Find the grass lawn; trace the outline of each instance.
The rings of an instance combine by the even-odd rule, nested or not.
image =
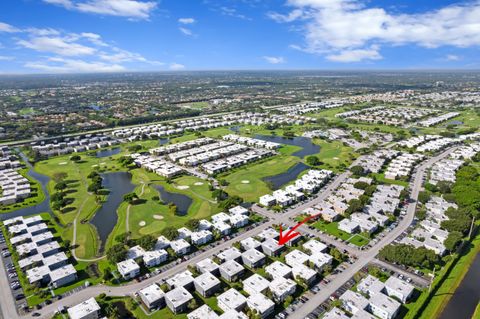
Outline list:
[[[226,187],[226,191],[231,195],[238,195],[248,202],[256,202],[260,196],[273,192],[262,179],[269,176],[273,176],[284,172],[299,162],[299,158],[292,156],[280,155],[259,163],[254,163],[241,167],[229,174],[219,176],[220,179],[224,179],[230,184]]]
[[[480,319],[480,301],[477,306],[473,316],[472,315],[472,319]]]
[[[32,206],[39,204],[44,201],[45,195],[39,182],[34,179],[27,174],[29,170],[28,168],[24,168],[19,170],[18,169],[18,173],[25,177],[30,181],[31,189],[31,195],[27,198],[20,202],[9,205],[4,206],[0,206],[0,214],[5,213]]]
[[[192,102],[179,105],[186,108],[194,109],[198,109],[200,110],[206,108],[210,107],[209,106],[209,103],[205,101],[203,102]]]
[[[312,224],[312,226],[318,229],[323,232],[334,236],[344,241],[346,241],[360,247],[365,245],[369,243],[370,239],[360,234],[350,234],[339,229],[338,228],[338,222],[334,222],[328,223],[322,220],[320,220]]]
[[[385,177],[384,173],[373,173],[371,174],[373,177],[374,175],[377,180],[378,181],[386,184],[390,184],[399,185],[404,187],[408,187],[408,182],[400,180],[394,180],[385,178]]]
[[[33,107],[28,107],[30,108],[23,108],[19,110],[19,115],[23,115],[21,116],[28,115],[32,115],[36,113]]]
[[[311,225],[325,233],[327,233],[345,241],[349,239],[352,235],[343,231],[338,229],[338,222],[334,222],[328,223],[322,220],[320,220]]]
[[[349,107],[337,107],[339,108],[334,108],[318,111],[320,112],[308,113],[304,115],[307,116],[315,118],[321,118],[336,119],[335,115],[352,109]]]

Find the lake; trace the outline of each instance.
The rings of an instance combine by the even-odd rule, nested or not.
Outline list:
[[[262,180],[272,185],[274,191],[275,190],[279,189],[283,186],[294,180],[296,180],[300,173],[310,168],[309,166],[301,162],[293,166],[285,172],[280,174],[263,178]]]
[[[166,205],[173,202],[177,207],[177,215],[183,216],[187,214],[190,207],[192,203],[192,199],[186,195],[178,193],[174,193],[166,191],[164,187],[160,185],[153,185],[153,187],[159,191],[162,202]]]
[[[115,148],[100,150],[96,152],[96,157],[98,158],[109,157],[117,154],[120,153],[121,149],[120,147],[115,147]]]
[[[135,185],[131,183],[131,174],[127,172],[114,172],[108,173],[101,174],[103,188],[110,190],[106,200],[97,211],[94,216],[90,221],[90,222],[97,230],[98,235],[101,242],[99,251],[102,252],[106,241],[109,235],[117,223],[118,218],[117,211],[118,208],[123,201],[123,197],[124,195],[133,191],[135,187]]]
[[[316,154],[320,152],[320,146],[313,143],[311,139],[306,137],[296,137],[288,138],[280,136],[276,136],[260,135],[258,134],[254,136],[256,139],[283,144],[290,145],[298,146],[302,148],[302,149],[292,154],[294,156],[302,158],[306,156],[312,155]]]

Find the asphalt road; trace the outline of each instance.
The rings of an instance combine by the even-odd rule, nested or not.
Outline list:
[[[356,273],[372,261],[381,249],[392,242],[404,231],[409,227],[414,218],[417,203],[418,195],[422,188],[423,179],[426,169],[436,162],[450,154],[456,148],[451,148],[440,154],[427,160],[417,167],[411,187],[410,197],[412,201],[408,206],[406,214],[397,227],[388,233],[371,248],[358,254],[358,259],[351,265],[338,275],[328,284],[301,307],[296,309],[294,313],[287,318],[291,319],[302,319],[309,315],[316,308],[328,298]]]
[[[126,296],[131,295],[148,285],[168,278],[205,258],[210,257],[229,247],[235,242],[255,235],[274,224],[285,223],[290,223],[290,218],[295,216],[305,209],[324,200],[335,189],[350,176],[349,171],[335,177],[333,181],[315,198],[283,213],[273,214],[267,211],[270,216],[269,221],[255,228],[229,240],[222,242],[217,246],[185,261],[161,273],[139,283],[135,282],[115,287],[99,285],[88,287],[69,296],[58,300],[38,311],[42,315],[36,318],[50,318],[54,312],[63,307],[70,307],[102,293],[112,296]],[[454,149],[449,149],[441,154],[421,164],[416,173],[412,186],[411,198],[416,200],[409,204],[406,216],[395,229],[390,232],[368,251],[358,251],[357,255],[358,259],[344,271],[335,276],[335,278],[310,300],[292,314],[289,318],[299,319],[305,317],[339,288],[357,272],[375,258],[381,248],[390,243],[405,230],[407,229],[414,217],[417,197],[421,189],[423,176],[426,168],[442,158],[446,157]],[[33,318],[31,314],[20,317],[16,311],[10,289],[6,289],[0,289],[0,305],[3,317],[8,319]],[[2,264],[1,267],[0,284],[4,287],[8,287],[6,272]],[[254,206],[253,210],[262,213],[259,206]]]

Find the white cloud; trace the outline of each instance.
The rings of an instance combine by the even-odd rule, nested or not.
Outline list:
[[[32,50],[42,54],[36,56],[40,60],[24,62],[24,67],[48,72],[112,72],[126,70],[125,63],[137,63],[134,67],[141,67],[141,65],[160,66],[165,64],[161,62],[147,59],[141,54],[122,49],[106,42],[99,34],[88,32],[74,33],[70,33],[55,29],[49,28],[26,28],[17,30],[19,31],[12,38],[20,48]],[[10,59],[9,57],[0,56],[0,60],[5,60]]]
[[[73,56],[90,55],[94,54],[97,50],[95,48],[76,43],[65,38],[57,37],[45,37],[34,37],[30,39],[26,40],[20,40],[16,43],[26,48],[27,48],[42,52],[46,52],[53,53],[64,56]]]
[[[229,16],[245,20],[251,20],[251,19],[244,15],[239,13],[238,12],[235,8],[227,7],[223,6],[218,9],[222,15]]]
[[[378,51],[378,47],[374,46],[368,49],[363,49],[343,50],[335,54],[327,55],[326,58],[331,61],[338,62],[357,62],[365,60],[378,60],[383,58]]]
[[[0,61],[10,61],[15,59],[15,57],[11,56],[4,56],[0,55]]]
[[[0,32],[12,33],[20,31],[18,29],[6,23],[0,22]]]
[[[286,14],[272,13],[268,16],[278,22],[301,22],[304,35],[305,43],[301,50],[311,53],[326,55],[332,60],[342,62],[359,61],[365,59],[377,59],[382,58],[377,48],[388,45],[393,46],[413,44],[428,48],[436,48],[442,46],[453,46],[462,48],[480,45],[480,0],[447,6],[437,10],[416,14],[389,13],[385,9],[377,7],[367,7],[367,1],[345,0],[288,0],[287,5],[293,8]]]
[[[186,35],[191,36],[193,35],[193,33],[190,29],[182,27],[179,27],[179,29],[182,33]]]
[[[87,13],[91,13],[103,15],[108,15],[131,18],[134,19],[148,19],[153,11],[157,6],[157,2],[151,1],[127,0],[86,0],[82,1],[62,0],[43,0],[45,3],[57,5],[61,6],[69,10],[73,10]]]
[[[58,73],[85,73],[108,72],[118,72],[127,70],[122,65],[116,64],[109,64],[101,62],[91,61],[86,61],[75,59],[51,58],[46,61],[27,62],[24,66],[27,68],[34,69],[45,72]]]
[[[458,61],[462,59],[457,55],[449,54],[445,56],[444,60],[449,61]]]
[[[171,63],[169,67],[171,71],[172,70],[181,70],[185,69],[185,66],[183,64],[175,63]]]
[[[180,24],[192,24],[196,22],[197,21],[193,18],[179,18],[178,21]]]
[[[266,61],[271,64],[281,64],[286,62],[284,58],[282,57],[266,56],[261,57]]]

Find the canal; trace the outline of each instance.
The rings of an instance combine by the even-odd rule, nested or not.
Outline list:
[[[480,300],[480,290],[479,286],[480,282],[480,254],[477,255],[469,270],[449,301],[439,318],[442,319],[471,319],[476,307]]]
[[[127,172],[114,172],[108,173],[101,174],[102,180],[102,186],[109,191],[109,193],[106,200],[97,211],[94,216],[90,221],[90,222],[96,229],[101,242],[99,251],[102,252],[108,237],[117,223],[118,218],[117,211],[118,208],[123,201],[123,197],[124,195],[133,191],[135,187],[135,185],[131,183],[131,174]]]

